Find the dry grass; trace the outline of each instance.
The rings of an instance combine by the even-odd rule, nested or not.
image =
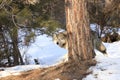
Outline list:
[[[79,64],[75,64],[74,62],[69,62],[63,63],[53,67],[45,68],[38,69],[25,72],[22,72],[22,74],[17,76],[10,76],[2,78],[0,78],[0,80],[53,80],[57,78],[61,79],[62,80],[74,80],[72,79],[83,80],[81,79],[90,73],[91,72],[87,72],[87,71],[90,66],[94,66],[96,63],[97,62],[93,60],[91,61],[85,61]]]

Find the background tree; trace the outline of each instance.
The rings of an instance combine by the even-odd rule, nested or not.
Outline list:
[[[36,0],[0,0],[0,36],[0,66],[11,66],[15,65],[24,64],[24,60],[23,60],[20,52],[19,49],[25,46],[29,46],[31,43],[35,41],[35,37],[44,33],[50,35],[57,29],[55,28],[59,28],[62,26],[60,21],[58,19],[57,21],[54,14],[53,16],[53,12],[56,10],[53,10],[53,6],[56,5],[56,0],[40,0],[40,2],[39,2]]]
[[[108,26],[106,27],[120,27],[120,15],[119,17],[120,10],[120,6],[119,8],[120,4],[120,1],[118,0],[88,0],[88,5],[87,6],[90,17],[90,23],[95,23],[99,25],[100,25],[101,32],[100,36],[101,35],[104,28],[104,27]]]

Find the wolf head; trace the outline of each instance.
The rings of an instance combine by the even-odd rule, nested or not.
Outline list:
[[[55,34],[53,35],[53,39],[54,43],[58,45],[63,48],[67,49],[68,44],[67,41],[67,32],[65,31],[63,32],[59,32],[61,33]]]

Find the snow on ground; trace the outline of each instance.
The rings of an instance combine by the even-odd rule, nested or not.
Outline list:
[[[25,71],[33,69],[36,69],[41,67],[45,67],[57,64],[67,52],[65,49],[61,48],[55,44],[53,42],[51,37],[47,37],[46,35],[42,35],[42,36],[37,37],[36,42],[30,46],[27,52],[27,56],[28,55],[32,56],[30,58],[30,64],[32,65],[17,66],[9,68],[0,68],[0,70],[3,69],[4,69],[4,71],[0,71],[0,77],[4,77],[10,75],[19,75],[21,71]],[[104,43],[107,48],[108,57],[107,55],[107,57],[103,55],[103,54],[96,50],[95,51],[97,55],[96,55],[95,59],[96,59],[98,63],[94,66],[89,69],[89,71],[92,71],[92,73],[82,80],[120,80],[120,63],[119,65],[120,59],[120,41],[112,43]],[[33,65],[34,63],[33,59],[39,59],[40,63],[40,65]],[[24,49],[21,49],[21,52],[24,52]],[[56,79],[59,80],[59,79],[60,78]]]
[[[59,61],[62,57],[63,55],[67,53],[67,52],[68,51],[63,48],[61,48],[54,43],[53,44],[52,38],[47,36],[48,35],[43,34],[45,35],[42,35],[36,38],[35,44],[34,42],[32,45],[31,45],[26,53],[26,55],[30,56],[29,63],[31,64],[35,64],[34,61],[34,59],[38,59],[40,64],[43,66],[48,66],[54,64]],[[21,51],[23,54],[25,50],[23,49],[25,48],[21,49]]]
[[[0,69],[4,69],[4,71],[0,71],[0,77],[5,77],[11,75],[19,75],[21,73],[19,72],[31,70],[33,69],[37,69],[40,68],[40,65],[24,65],[22,66],[18,66],[6,68],[0,68]]]
[[[90,68],[89,70],[92,71],[92,74],[89,75],[85,78],[82,80],[120,80],[120,40],[119,42],[109,43],[104,43],[107,48],[107,49],[108,56],[107,57],[102,55],[99,51],[95,50],[95,51],[97,54],[98,55],[94,58],[98,61],[97,62],[96,66]]]
[[[57,65],[59,61],[60,62],[62,59],[63,61],[64,56],[67,52],[67,50],[66,50],[62,48],[61,48],[55,44],[53,43],[52,38],[47,36],[48,35],[42,35],[38,37],[37,36],[35,43],[32,44],[28,49],[25,55],[27,55],[29,59],[28,60],[30,64],[29,65],[21,66],[17,66],[9,68],[1,68],[0,69],[0,77],[3,77],[11,75],[16,75],[20,74],[21,71],[25,71],[29,70],[43,67],[47,67],[55,65]],[[34,59],[38,59],[40,64],[41,65],[35,65],[34,60]],[[22,54],[23,54],[26,48],[21,48],[20,50]],[[3,71],[1,71],[3,69],[5,70]]]

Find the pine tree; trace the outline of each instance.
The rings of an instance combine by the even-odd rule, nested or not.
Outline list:
[[[28,46],[33,42],[36,36],[42,34],[42,33],[46,33],[50,35],[57,29],[55,28],[59,28],[61,24],[60,23],[60,22],[54,19],[52,15],[51,17],[51,8],[48,8],[55,4],[53,0],[53,2],[54,3],[49,3],[52,2],[52,1],[48,0],[41,0],[41,2],[39,2],[36,0],[4,0],[0,0],[0,35],[0,53],[1,57],[0,58],[0,62],[1,66],[11,66],[15,65],[24,64],[21,54],[19,50],[20,47],[24,46]],[[7,62],[8,63],[2,63],[6,58]],[[38,2],[35,2],[36,1]]]
[[[68,51],[69,55],[69,60],[70,60],[74,61],[78,63],[83,60],[87,60],[91,59],[96,55],[93,55],[94,52],[92,43],[92,39],[90,38],[90,34],[89,19],[87,11],[86,2],[85,0],[74,0],[76,1],[70,0],[66,0],[66,16],[67,22],[66,20],[67,24],[68,38],[68,44],[69,48],[68,49],[69,53]]]

